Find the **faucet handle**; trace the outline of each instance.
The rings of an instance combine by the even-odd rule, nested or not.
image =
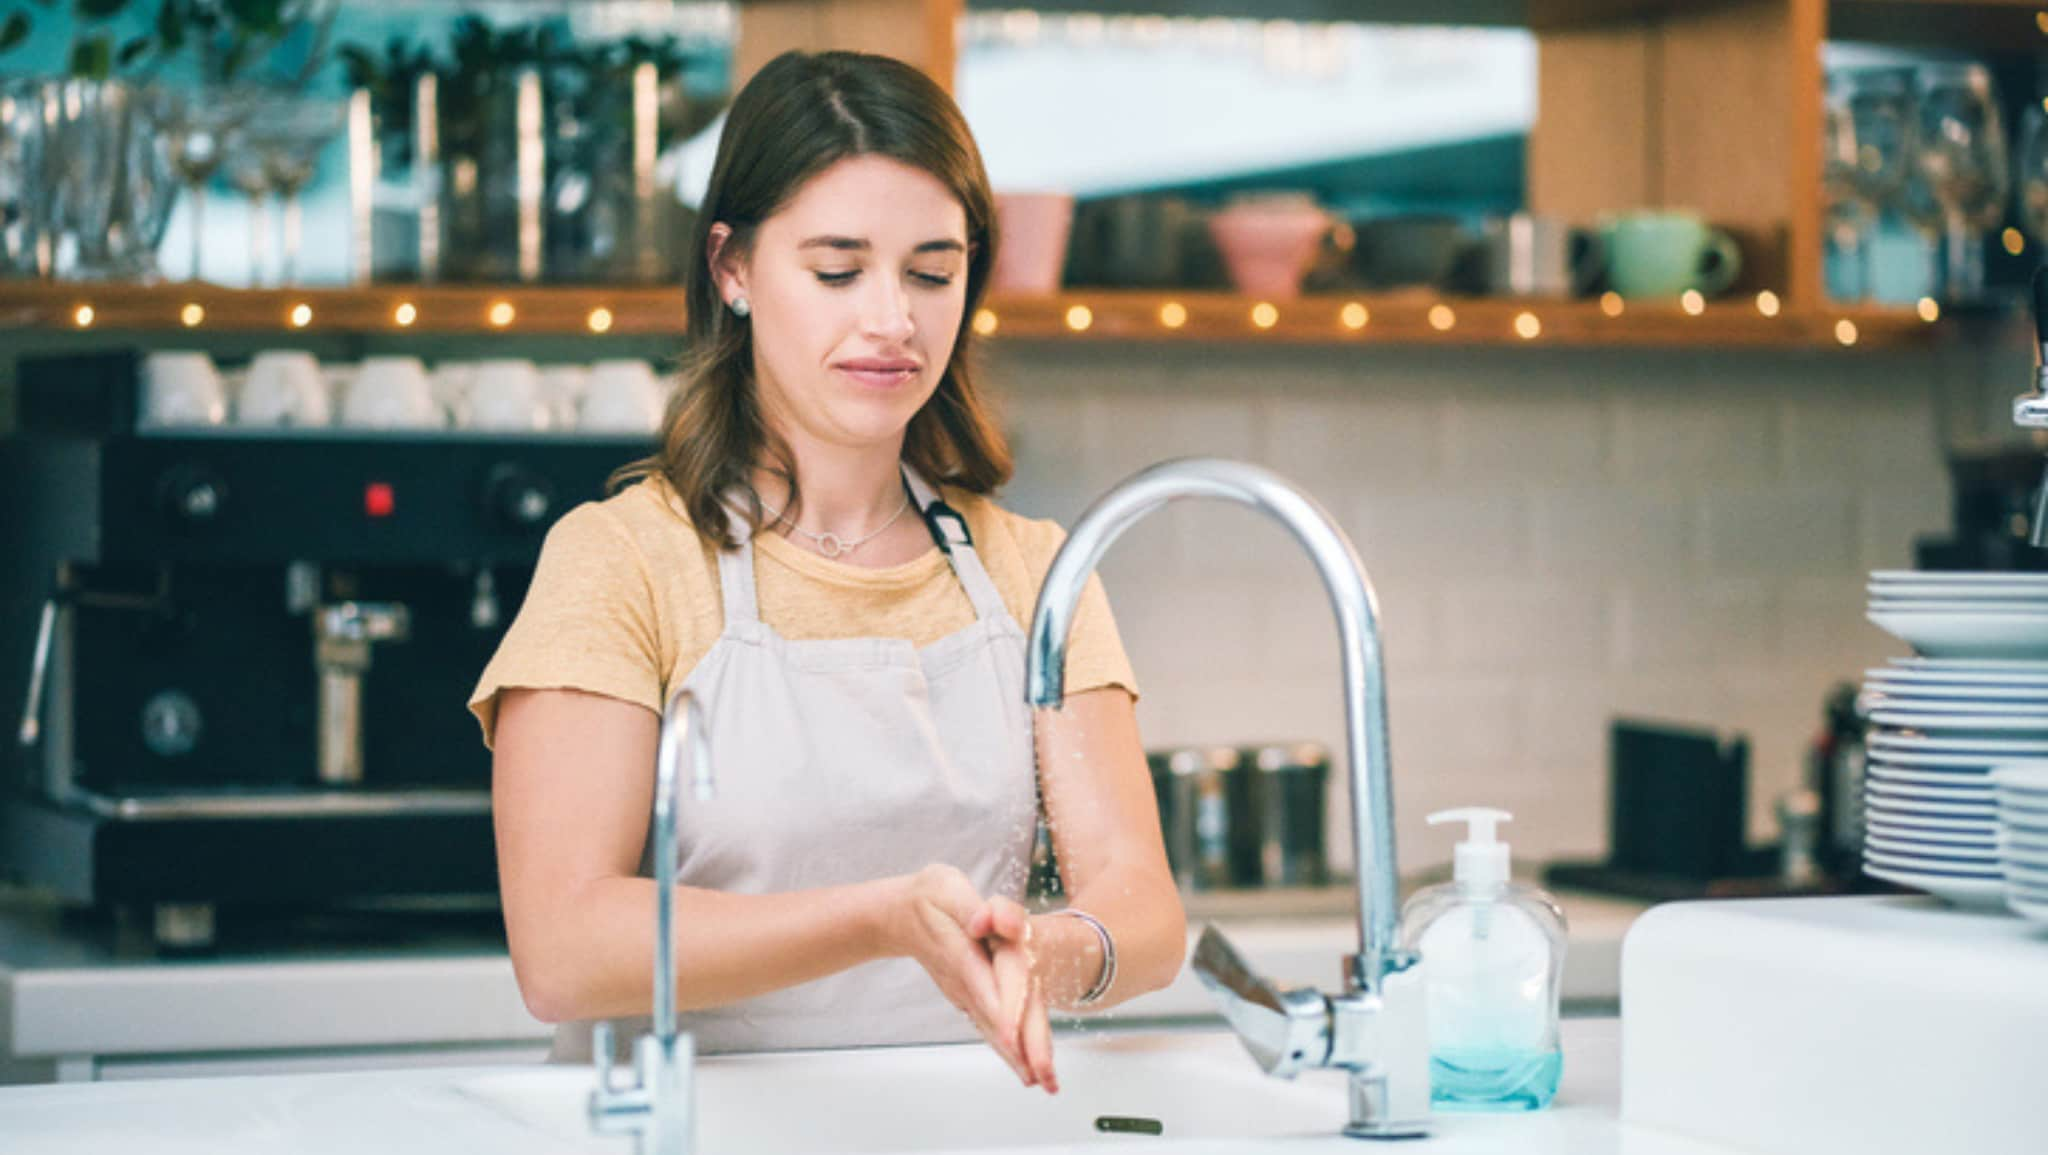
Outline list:
[[[1252,972],[1232,944],[1213,926],[1205,927],[1191,961],[1196,974],[1213,995],[1249,1053],[1267,1074],[1290,1079],[1301,1070],[1325,1065],[1331,1049],[1331,1010],[1329,1000],[1319,992],[1305,988],[1283,989]]]
[[[2016,425],[2027,428],[2048,428],[2048,391],[2020,395],[2013,402],[2013,419]]]

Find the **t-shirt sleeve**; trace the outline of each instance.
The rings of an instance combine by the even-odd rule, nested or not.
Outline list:
[[[1136,698],[1140,692],[1131,663],[1125,651],[1099,574],[1090,574],[1072,622],[1068,642],[1064,687],[1068,694],[1111,686],[1122,687]],[[1067,533],[1055,521],[1020,518],[1017,523],[1019,542],[1031,580],[1031,606],[1035,604],[1047,572]]]
[[[526,598],[471,695],[469,707],[481,726],[486,747],[493,743],[499,692],[507,687],[576,689],[624,700],[660,713],[662,676],[655,596],[646,561],[616,517],[596,503],[586,503],[565,514],[547,533]]]

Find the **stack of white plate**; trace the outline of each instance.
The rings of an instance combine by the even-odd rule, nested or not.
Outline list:
[[[2033,922],[2048,924],[2048,762],[2002,764],[1991,771],[1999,809],[1999,846],[2005,881],[2005,902],[2011,909]]]
[[[1998,841],[1998,807],[1989,773],[1994,765],[2048,757],[2048,660],[1906,658],[1867,672],[1859,704],[1869,723],[1864,801],[1865,873],[1971,906],[1998,906],[2006,901]]]
[[[2025,659],[2048,657],[2048,574],[2001,572],[1877,571],[1870,575],[1868,617],[1877,626],[1912,645],[1919,654],[1932,657]]]

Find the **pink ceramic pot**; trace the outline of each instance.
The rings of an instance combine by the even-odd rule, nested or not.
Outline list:
[[[998,193],[995,200],[1000,235],[990,285],[993,291],[1026,294],[1052,294],[1060,288],[1074,212],[1073,196],[1063,193]]]
[[[1333,225],[1333,218],[1307,198],[1244,203],[1225,208],[1209,218],[1209,230],[1234,284],[1242,294],[1272,300],[1297,298],[1303,278],[1316,255],[1321,240]]]

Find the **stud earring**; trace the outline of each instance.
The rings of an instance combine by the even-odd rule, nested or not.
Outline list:
[[[747,297],[741,296],[733,299],[729,305],[734,315],[743,318],[748,317],[752,309]]]

